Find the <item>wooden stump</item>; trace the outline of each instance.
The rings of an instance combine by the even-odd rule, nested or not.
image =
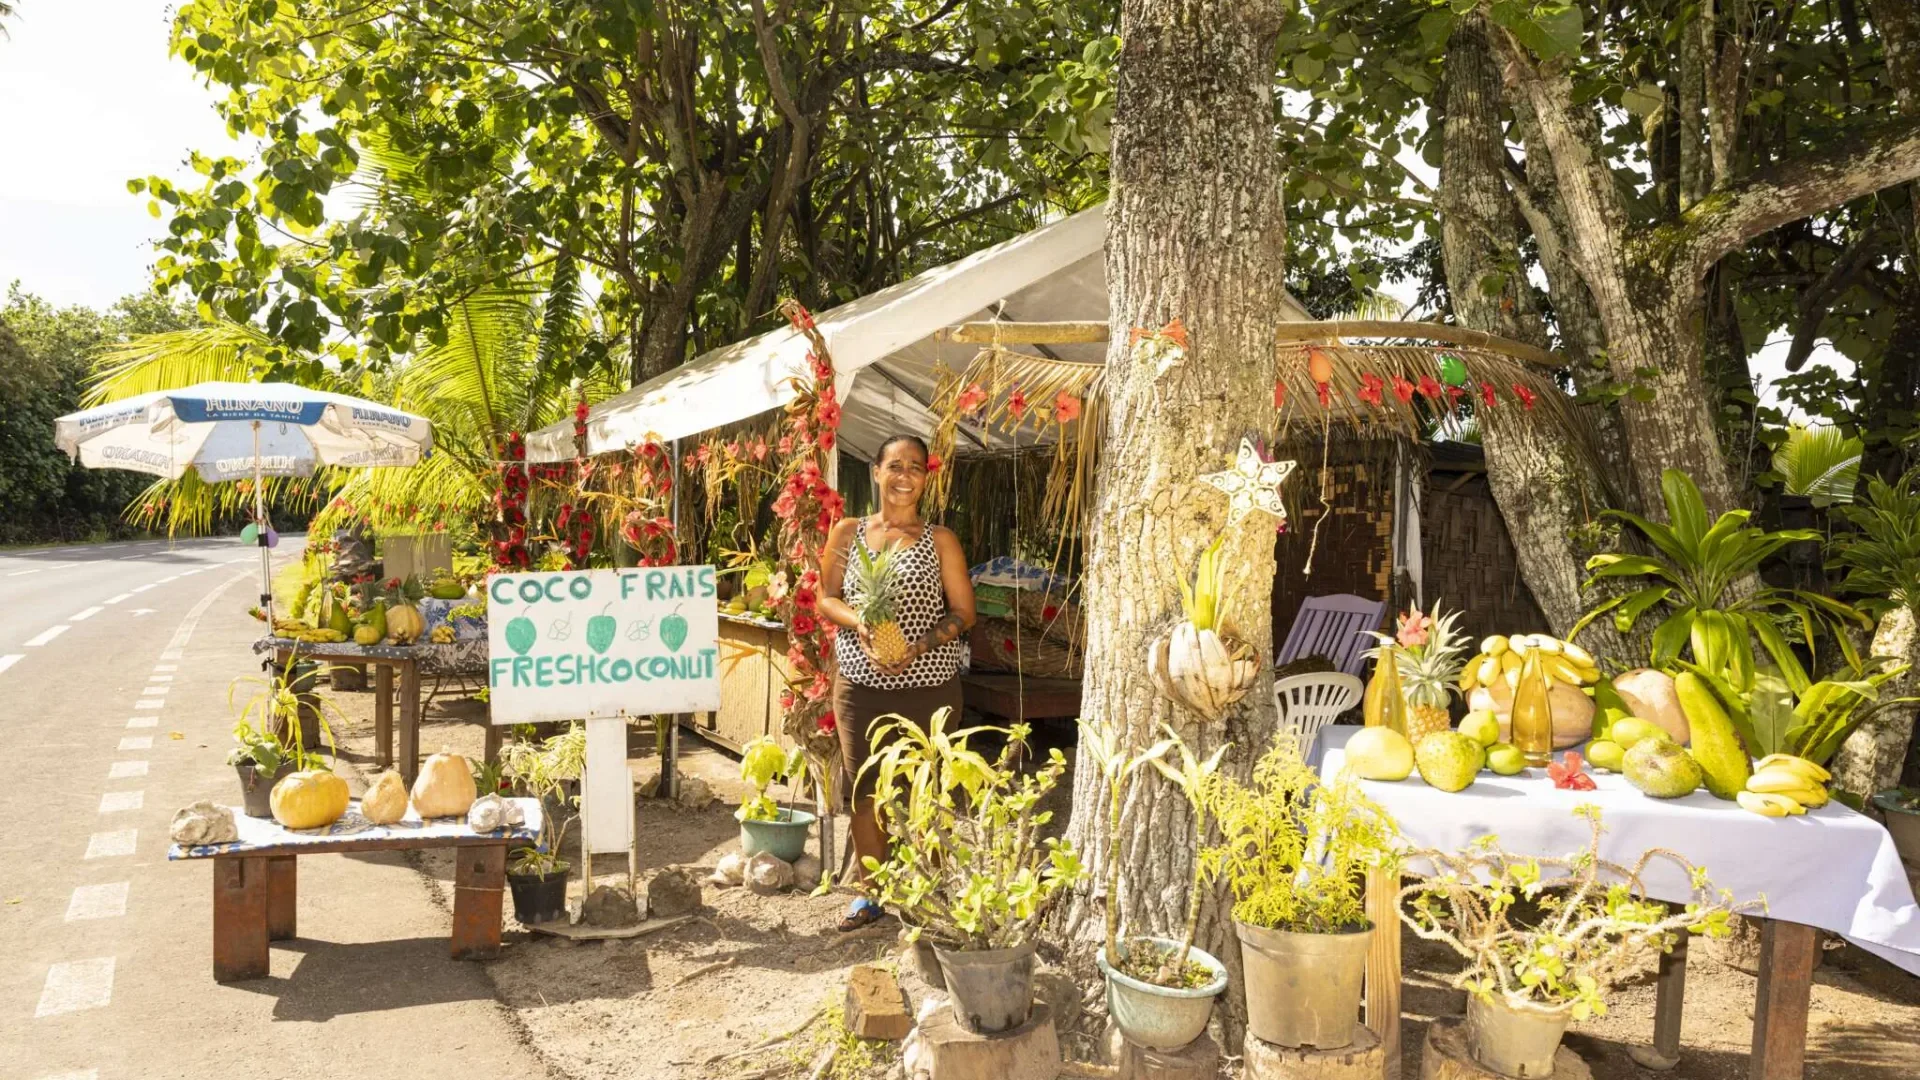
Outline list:
[[[1288,1048],[1265,1042],[1250,1035],[1246,1038],[1243,1050],[1245,1080],[1382,1080],[1386,1075],[1387,1063],[1382,1039],[1366,1026],[1356,1024],[1354,1040],[1349,1046],[1337,1049]]]
[[[968,1031],[956,1020],[950,1004],[943,1004],[921,1020],[903,1052],[909,1078],[931,1080],[1056,1080],[1062,1069],[1061,1053],[1051,1013],[1044,1003],[1036,1002],[1027,1023],[1009,1031],[989,1035]]]
[[[1464,1019],[1460,1018],[1448,1018],[1431,1021],[1422,1053],[1420,1080],[1507,1080],[1501,1074],[1481,1066],[1471,1058],[1467,1048]],[[1592,1080],[1592,1071],[1578,1055],[1563,1045],[1555,1054],[1553,1080]]]
[[[1105,1038],[1105,1056],[1113,1072],[1103,1074],[1122,1080],[1215,1080],[1219,1071],[1220,1048],[1205,1031],[1190,1044],[1174,1050],[1158,1050],[1137,1045],[1126,1040],[1115,1024],[1108,1021]]]
[[[849,973],[844,1010],[844,1018],[847,1028],[858,1037],[865,1039],[899,1040],[905,1038],[914,1026],[903,992],[892,974],[880,965],[856,965]]]

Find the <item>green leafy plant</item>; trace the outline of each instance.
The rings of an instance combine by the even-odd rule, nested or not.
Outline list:
[[[1132,962],[1132,972],[1143,972],[1149,981],[1165,985],[1188,986],[1209,978],[1212,974],[1202,966],[1188,964],[1206,881],[1205,866],[1199,856],[1209,831],[1209,811],[1220,785],[1219,765],[1231,744],[1223,743],[1204,761],[1199,760],[1171,727],[1162,725],[1169,738],[1158,744],[1178,752],[1178,765],[1170,764],[1164,751],[1149,758],[1150,764],[1187,798],[1193,824],[1194,866],[1183,930],[1178,950],[1162,957],[1134,956],[1131,947],[1125,960]]]
[[[1212,803],[1222,834],[1221,842],[1200,852],[1201,865],[1211,881],[1224,875],[1235,898],[1233,918],[1248,925],[1296,932],[1329,933],[1346,931],[1365,926],[1364,879],[1367,870],[1392,868],[1399,834],[1393,819],[1348,777],[1327,784],[1303,758],[1296,738],[1283,733],[1254,767],[1251,784],[1220,776],[1213,786]]]
[[[1879,687],[1909,670],[1909,665],[1895,662],[1891,657],[1867,657],[1843,678],[1810,682],[1802,675],[1764,671],[1755,676],[1748,687],[1737,687],[1724,677],[1693,664],[1682,664],[1704,678],[1722,704],[1747,749],[1757,757],[1778,753],[1801,757],[1824,767],[1855,729],[1880,711],[1895,705],[1920,701],[1917,697],[1879,698]]]
[[[324,765],[317,753],[305,749],[303,698],[314,706],[314,717],[330,756],[335,754],[334,734],[329,716],[344,719],[331,697],[316,690],[313,683],[325,670],[299,659],[297,653],[291,653],[279,671],[236,678],[229,684],[228,703],[237,718],[234,734],[236,745],[227,756],[230,766],[251,761],[260,775],[271,778],[287,763],[299,772]],[[242,704],[234,703],[239,690],[250,685],[255,690]]]
[[[874,773],[875,790],[887,795],[877,809],[891,845],[887,860],[863,859],[879,901],[900,910],[903,919],[943,947],[961,951],[1013,948],[1028,941],[1053,898],[1079,880],[1084,868],[1069,842],[1042,835],[1052,815],[1038,807],[1067,768],[1064,756],[1055,748],[1039,771],[1022,775],[1017,765],[1030,728],[1021,724],[1005,730],[979,726],[949,731],[950,710],[942,709],[923,728],[898,716],[883,717],[871,734],[876,750],[860,771]],[[998,757],[990,761],[969,744],[986,733],[1003,733],[1007,742]]]
[[[517,739],[501,747],[500,774],[529,796],[539,800],[543,811],[539,846],[522,846],[514,850],[513,873],[545,875],[568,870],[569,864],[559,856],[565,837],[579,813],[579,795],[568,793],[568,785],[579,781],[584,771],[586,755],[586,733],[583,725],[574,721],[566,731],[543,740]]]
[[[1781,625],[1790,616],[1810,651],[1821,628],[1826,629],[1850,665],[1858,666],[1858,654],[1843,628],[1848,624],[1866,625],[1865,616],[1846,604],[1810,591],[1747,584],[1760,565],[1789,544],[1819,539],[1812,530],[1769,531],[1748,525],[1749,510],[1729,510],[1709,525],[1704,502],[1692,480],[1679,470],[1667,469],[1661,485],[1670,523],[1661,524],[1624,511],[1608,510],[1604,514],[1634,527],[1659,554],[1653,555],[1606,553],[1592,556],[1586,565],[1593,573],[1583,588],[1611,578],[1653,578],[1657,583],[1611,599],[1588,611],[1573,628],[1570,639],[1601,614],[1611,612],[1616,629],[1625,634],[1649,611],[1666,611],[1666,616],[1652,634],[1652,667],[1669,667],[1684,652],[1707,671],[1726,672],[1735,686],[1750,686],[1756,666],[1751,640],[1756,637],[1782,671],[1803,671]]]
[[[1118,728],[1109,720],[1094,722],[1080,720],[1081,753],[1095,765],[1109,790],[1109,846],[1106,868],[1105,942],[1107,957],[1118,959],[1119,882],[1122,842],[1121,824],[1124,800],[1134,774],[1172,747],[1166,740],[1135,754],[1127,744],[1123,729]]]
[[[1550,1007],[1569,1006],[1576,1021],[1606,1013],[1605,994],[1613,985],[1671,947],[1681,932],[1724,937],[1730,932],[1730,916],[1760,905],[1735,905],[1730,893],[1713,889],[1704,871],[1666,849],[1649,849],[1629,868],[1599,858],[1602,824],[1598,807],[1586,803],[1573,811],[1590,822],[1591,838],[1586,849],[1561,858],[1511,855],[1500,849],[1497,836],[1483,835],[1462,851],[1423,850],[1409,853],[1401,863],[1404,869],[1430,868],[1400,891],[1401,920],[1419,937],[1447,945],[1469,963],[1449,982],[1485,1000]],[[1642,876],[1656,858],[1679,865],[1691,882],[1692,898],[1678,909],[1645,897]],[[1522,915],[1522,899],[1536,907],[1539,918]]]
[[[1773,452],[1772,470],[1780,474],[1782,487],[1786,494],[1809,497],[1816,507],[1853,502],[1864,446],[1862,439],[1847,436],[1841,429],[1831,426],[1816,428],[1795,424],[1788,428],[1783,443]]]
[[[735,816],[739,821],[784,821],[781,805],[767,794],[767,789],[776,781],[790,782],[805,774],[807,765],[804,748],[798,746],[785,750],[771,737],[761,736],[743,746],[741,762],[741,778],[752,786],[752,791],[743,801]]]
[[[1920,493],[1914,489],[1920,481],[1920,470],[1913,470],[1892,484],[1876,476],[1869,479],[1866,496],[1857,505],[1843,508],[1842,513],[1858,532],[1839,540],[1828,569],[1844,572],[1838,591],[1857,597],[1857,607],[1877,618],[1903,606],[1920,617]]]

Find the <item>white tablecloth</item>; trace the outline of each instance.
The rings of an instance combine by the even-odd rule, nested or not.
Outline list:
[[[188,847],[174,842],[168,851],[168,860],[205,858],[271,848],[278,851],[345,840],[429,839],[450,841],[480,834],[496,839],[521,840],[544,851],[541,835],[543,812],[539,800],[519,796],[510,800],[521,808],[524,823],[476,834],[464,816],[422,819],[410,805],[401,821],[386,825],[375,825],[360,813],[360,799],[352,799],[346,815],[330,825],[310,830],[288,830],[273,819],[248,817],[240,807],[232,807],[239,836],[238,842]]]
[[[1584,802],[1599,805],[1605,830],[1601,848],[1603,858],[1630,866],[1649,847],[1669,848],[1707,871],[1715,887],[1730,890],[1738,902],[1765,897],[1768,916],[1833,931],[1910,972],[1920,975],[1920,909],[1890,836],[1880,824],[1836,802],[1794,818],[1765,818],[1700,791],[1678,799],[1653,799],[1642,794],[1618,774],[1595,774],[1597,791],[1557,790],[1541,768],[1509,778],[1482,771],[1472,786],[1458,793],[1441,792],[1414,775],[1401,782],[1361,781],[1368,794],[1392,814],[1413,846],[1458,851],[1483,834],[1494,833],[1507,853],[1561,856],[1583,849],[1589,840],[1589,824],[1572,812]],[[1674,902],[1691,898],[1685,876],[1667,859],[1651,864],[1646,884],[1651,897]],[[1359,728],[1337,725],[1321,730],[1315,754],[1323,776],[1332,777],[1343,767],[1345,743]]]

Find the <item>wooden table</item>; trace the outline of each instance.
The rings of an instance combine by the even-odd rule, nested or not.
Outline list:
[[[1030,677],[1001,673],[969,673],[961,676],[965,705],[983,713],[1015,722],[1043,719],[1077,718],[1081,713],[1082,680],[1056,677]]]
[[[530,826],[475,834],[458,818],[422,823],[414,817],[398,826],[332,836],[288,832],[270,820],[236,817],[242,827],[242,842],[186,849],[174,844],[169,860],[213,860],[213,975],[221,983],[264,977],[269,973],[269,942],[296,938],[297,859],[305,855],[452,847],[456,849],[451,956],[455,959],[488,959],[498,955],[501,941],[507,848],[538,843],[539,811],[532,799],[515,800],[530,810]],[[356,802],[343,823],[358,815]]]

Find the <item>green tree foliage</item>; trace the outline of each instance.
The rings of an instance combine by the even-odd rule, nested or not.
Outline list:
[[[203,183],[195,189],[158,178],[130,181],[170,223],[155,273],[224,318],[262,327],[271,364],[332,351],[373,361],[446,341],[459,297],[569,258],[592,280],[620,373],[644,378],[769,320],[780,292],[823,307],[1033,225],[1047,204],[1076,208],[1100,197],[1108,72],[1116,52],[1114,5],[1086,0],[843,0],[801,5],[763,0],[466,0],[194,0],[177,11],[172,49],[226,95],[219,108],[233,134],[262,142],[257,160],[194,155]],[[406,185],[365,185],[364,159],[392,151],[418,163]]]
[[[81,306],[58,308],[14,284],[0,313],[0,442],[0,529],[0,543],[72,540],[125,533],[119,513],[146,486],[146,478],[128,471],[82,469],[54,446],[54,419],[81,407],[81,392],[96,354],[129,336],[186,326],[192,316],[150,296],[127,297],[103,314]]]

